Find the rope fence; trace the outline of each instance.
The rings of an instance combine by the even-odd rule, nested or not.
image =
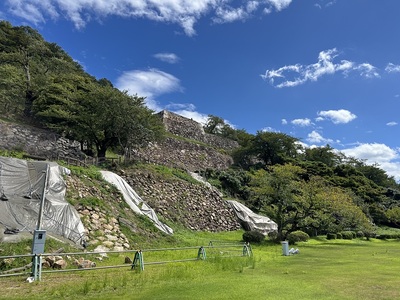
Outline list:
[[[92,271],[104,269],[129,268],[132,270],[144,271],[145,266],[175,263],[182,263],[194,261],[204,261],[208,258],[225,257],[252,257],[253,255],[250,244],[246,243],[235,243],[210,241],[208,246],[179,247],[173,248],[162,248],[137,250],[107,251],[94,252],[90,251],[81,252],[32,254],[20,255],[0,256],[0,269],[4,267],[7,262],[14,267],[0,272],[0,278],[4,277],[19,276],[29,276],[28,279],[32,281],[40,281],[42,274],[71,272]],[[46,268],[46,262],[55,257],[61,257],[63,261],[77,262],[76,257],[91,257],[93,256],[101,261],[97,262],[85,260],[88,265],[84,267],[80,266],[75,266],[70,263],[64,267],[61,266],[59,261],[56,268],[55,265]],[[107,265],[107,258],[115,254],[116,255],[126,254],[124,264]],[[128,257],[133,254],[133,261]],[[173,254],[178,252],[182,254]],[[169,256],[172,258],[166,260]]]

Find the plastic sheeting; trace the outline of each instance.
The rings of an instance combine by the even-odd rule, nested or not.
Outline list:
[[[134,212],[138,214],[147,216],[154,224],[157,228],[168,234],[173,234],[173,230],[168,226],[160,221],[157,216],[153,209],[146,203],[142,199],[124,179],[118,175],[112,172],[108,171],[101,171],[103,178],[108,182],[114,185],[122,194],[126,202]]]
[[[44,191],[43,213],[41,220],[40,228],[68,239],[78,244],[81,243],[84,235],[84,228],[77,210],[65,200],[66,185],[61,174],[68,174],[69,170],[60,166],[54,162],[40,161],[28,161],[19,159],[4,157],[0,157],[0,222],[5,228],[14,230],[15,233],[26,231],[33,232],[33,230],[38,229],[39,213]]]
[[[260,232],[266,235],[270,232],[277,231],[278,227],[276,223],[269,218],[265,216],[263,216],[256,214],[244,205],[234,200],[226,200],[231,206],[234,210],[237,216],[242,222],[246,230],[255,230]]]

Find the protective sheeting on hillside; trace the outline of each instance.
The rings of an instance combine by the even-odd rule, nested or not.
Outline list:
[[[234,200],[226,200],[231,206],[234,210],[238,218],[240,219],[246,230],[255,230],[260,232],[266,235],[270,232],[277,231],[278,227],[276,223],[269,218],[265,216],[263,216],[256,214],[244,205]]]
[[[40,161],[28,161],[19,159],[4,157],[0,157],[0,224],[6,228],[7,233],[16,233],[26,231],[32,232],[37,229],[39,217],[40,208],[44,193],[44,203],[40,229],[43,229],[49,232],[66,238],[78,244],[81,243],[84,235],[84,228],[77,210],[65,200],[66,185],[61,174],[68,174],[69,170],[60,166],[54,162]]]
[[[112,184],[121,192],[123,196],[125,201],[135,213],[147,216],[154,224],[157,228],[164,232],[168,234],[173,234],[173,230],[168,226],[160,221],[157,216],[153,209],[146,203],[142,199],[124,179],[118,175],[112,172],[108,171],[101,171],[103,178],[108,182]]]

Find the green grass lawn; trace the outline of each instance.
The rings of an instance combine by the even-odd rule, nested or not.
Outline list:
[[[253,258],[240,257],[226,258],[218,257],[200,261],[154,265],[145,265],[144,272],[130,271],[129,267],[122,269],[98,270],[70,273],[44,274],[41,282],[26,283],[23,278],[0,278],[1,290],[0,299],[174,299],[345,299],[400,299],[400,241],[395,240],[387,241],[373,239],[369,241],[357,239],[351,240],[329,240],[321,238],[289,247],[299,248],[300,253],[292,256],[282,256],[281,245],[266,244],[258,246],[253,245]],[[211,240],[216,235],[203,233],[189,238],[193,242],[204,244],[206,240]],[[241,232],[236,232],[221,237],[237,241],[241,240]],[[144,262],[151,260],[151,256],[144,252]]]

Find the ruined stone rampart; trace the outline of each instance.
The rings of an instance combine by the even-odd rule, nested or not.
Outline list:
[[[84,154],[80,150],[80,144],[77,142],[69,140],[55,133],[34,127],[5,122],[0,120],[0,149],[12,151],[14,150],[23,151],[31,155],[42,157],[48,159],[57,159],[57,157],[69,157],[79,159],[83,158]]]
[[[205,133],[201,124],[195,121],[167,111],[163,111],[159,113],[167,132],[171,133],[177,137],[167,137],[164,141],[152,144],[145,148],[135,150],[133,156],[138,159],[148,162],[179,168],[191,171],[198,171],[208,169],[227,169],[233,162],[232,158],[228,153],[238,147],[238,142],[214,135]]]

